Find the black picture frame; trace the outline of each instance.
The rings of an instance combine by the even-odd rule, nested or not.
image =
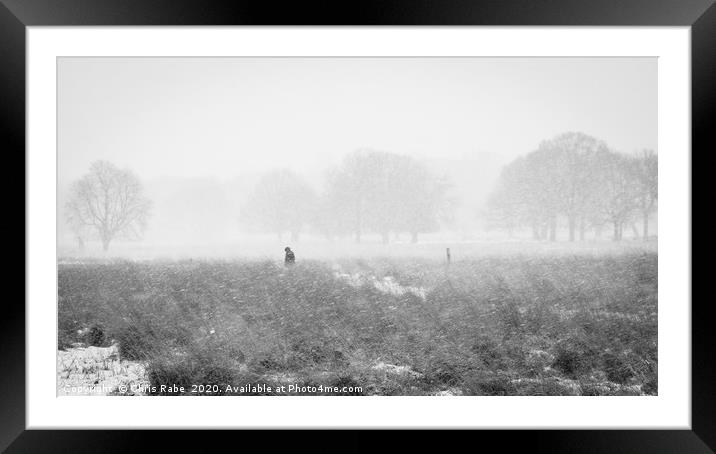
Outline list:
[[[505,0],[501,1],[445,0],[440,2],[427,0],[340,2],[316,1],[292,2],[280,5],[270,1],[130,0],[0,0],[0,120],[6,169],[5,194],[17,194],[20,177],[25,180],[25,90],[26,26],[247,25],[406,25],[464,26],[468,25],[615,26],[690,26],[692,34],[692,158],[696,149],[703,154],[716,150],[711,121],[716,103],[716,8],[711,0],[551,0]],[[602,430],[496,431],[461,431],[469,444],[495,442],[500,450],[527,449],[531,451],[568,452],[652,452],[708,453],[716,451],[716,372],[713,363],[715,339],[708,314],[709,299],[701,299],[692,304],[692,430]],[[5,299],[0,321],[0,448],[12,452],[116,452],[150,447],[149,441],[160,439],[168,452],[170,442],[186,448],[197,442],[204,450],[237,434],[229,431],[199,433],[184,431],[117,431],[111,430],[69,431],[25,430],[25,286],[19,296]],[[308,432],[293,432],[287,437],[254,435],[264,446],[275,447],[277,443],[328,451],[367,451],[376,448],[364,432],[334,431],[330,440],[322,438],[320,442]],[[393,441],[383,442],[378,448],[406,448],[408,444],[425,445],[426,432],[413,432]],[[19,246],[18,238],[25,237],[26,222],[10,222],[8,215],[2,227],[4,238]],[[10,261],[5,275],[7,288],[19,288],[21,267]],[[17,203],[17,213],[26,203],[6,196],[5,206]],[[248,446],[247,433],[238,435]]]

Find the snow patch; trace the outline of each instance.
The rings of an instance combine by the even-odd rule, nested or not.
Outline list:
[[[439,391],[432,395],[437,396],[443,396],[441,397],[450,396],[459,396],[463,395],[463,392],[458,388],[449,388],[451,389],[443,390]]]
[[[425,300],[428,291],[423,287],[409,286],[404,286],[399,283],[391,276],[386,276],[381,279],[379,279],[374,276],[364,276],[358,273],[352,274],[346,273],[339,270],[333,272],[334,278],[344,281],[349,285],[356,288],[365,285],[371,285],[382,293],[389,294],[395,296],[401,296],[409,293]]]
[[[384,363],[383,361],[377,363],[370,368],[377,371],[381,371],[387,374],[401,376],[406,376],[412,378],[420,378],[424,375],[411,369],[411,366],[404,365],[402,366]]]
[[[138,362],[120,360],[118,347],[116,344],[109,347],[77,347],[57,352],[57,395],[106,395],[126,389],[126,392],[121,392],[122,395],[142,395],[149,384],[145,365]]]

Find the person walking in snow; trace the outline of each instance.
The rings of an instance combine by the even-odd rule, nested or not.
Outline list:
[[[285,266],[291,266],[295,264],[295,256],[293,252],[290,248],[291,247],[285,247]]]

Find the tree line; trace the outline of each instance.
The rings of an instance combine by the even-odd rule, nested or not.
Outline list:
[[[412,242],[418,242],[418,234],[438,231],[441,222],[450,218],[450,200],[448,196],[449,185],[446,179],[435,176],[420,162],[410,157],[388,152],[363,149],[346,155],[340,165],[327,173],[323,191],[318,193],[311,186],[290,170],[275,170],[264,175],[257,184],[240,213],[240,220],[244,226],[274,233],[280,237],[283,233],[290,232],[292,240],[298,240],[300,233],[307,229],[331,239],[350,237],[359,243],[365,233],[380,234],[383,243],[389,243],[391,236],[409,232]]]
[[[487,204],[487,214],[490,225],[512,232],[519,228],[530,228],[534,239],[556,240],[559,220],[566,221],[570,241],[584,240],[587,230],[592,230],[600,237],[603,227],[611,226],[613,240],[622,240],[624,226],[640,218],[642,225],[642,237],[648,239],[649,219],[656,210],[658,195],[658,159],[654,150],[643,150],[637,153],[627,154],[614,151],[603,141],[582,133],[569,132],[542,142],[536,150],[516,159],[504,167]]]
[[[239,220],[245,230],[272,233],[280,237],[288,232],[295,242],[303,232],[317,233],[327,238],[350,238],[359,243],[365,234],[379,234],[384,244],[404,233],[410,234],[411,242],[417,242],[419,234],[438,231],[441,225],[453,221],[457,201],[450,195],[451,185],[447,178],[436,175],[421,162],[409,156],[368,149],[361,149],[346,155],[338,166],[328,171],[320,191],[290,170],[280,169],[267,172],[261,177],[240,209]],[[558,225],[566,224],[570,241],[583,240],[590,229],[599,237],[604,227],[611,226],[613,239],[621,240],[625,224],[641,220],[643,238],[649,238],[649,219],[656,210],[658,195],[657,155],[652,149],[630,154],[619,153],[609,148],[605,142],[582,133],[569,132],[542,142],[537,149],[504,166],[487,203],[485,214],[489,227],[503,229],[511,233],[519,229],[530,228],[534,239],[557,240]],[[141,182],[134,173],[100,160],[91,165],[89,173],[72,184],[66,208],[66,219],[81,248],[86,238],[99,238],[105,251],[115,238],[138,239],[146,228],[153,204],[144,194]]]

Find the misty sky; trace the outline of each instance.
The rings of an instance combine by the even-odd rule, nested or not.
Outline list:
[[[615,149],[626,152],[657,147],[657,63],[655,58],[60,58],[58,62],[58,155],[59,177],[61,186],[85,173],[93,160],[104,159],[134,170],[141,178],[207,176],[223,178],[284,166],[302,173],[314,173],[337,162],[342,155],[362,147],[432,158],[468,159],[482,153],[493,153],[506,161],[536,148],[540,141],[566,131],[581,131],[607,141]]]

